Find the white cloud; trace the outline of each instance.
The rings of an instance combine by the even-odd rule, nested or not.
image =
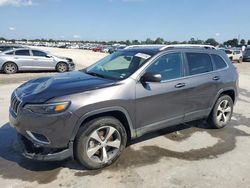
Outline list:
[[[73,38],[80,38],[80,36],[75,34],[74,36],[73,34]]]
[[[29,6],[33,5],[33,0],[0,0],[0,7],[3,6],[17,6],[15,7],[24,6]]]
[[[9,27],[10,32],[11,31],[15,31],[16,29],[13,27]]]
[[[215,36],[218,37],[222,34],[219,33],[215,33]]]

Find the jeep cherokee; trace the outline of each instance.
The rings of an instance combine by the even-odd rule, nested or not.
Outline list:
[[[139,137],[146,133],[182,123],[205,118],[213,128],[222,128],[229,123],[238,94],[238,74],[234,66],[224,52],[205,45],[173,45],[169,46],[159,45],[151,46],[131,46],[116,52],[102,59],[95,64],[83,70],[65,73],[51,77],[45,77],[32,80],[25,83],[16,89],[11,96],[11,103],[9,111],[10,123],[17,131],[23,147],[23,155],[29,159],[52,161],[73,157],[88,169],[98,169],[109,165],[117,159],[129,140]]]

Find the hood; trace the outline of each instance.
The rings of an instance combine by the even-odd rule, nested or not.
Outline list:
[[[116,84],[116,81],[92,76],[80,71],[76,71],[72,72],[59,74],[55,76],[39,78],[37,79],[31,80],[23,84],[15,90],[17,96],[25,103],[42,103],[52,98],[72,94],[83,92],[91,90],[98,89],[110,86]]]
[[[54,55],[52,55],[55,59],[60,60],[65,60],[69,62],[72,62],[73,60],[71,58],[58,56]]]

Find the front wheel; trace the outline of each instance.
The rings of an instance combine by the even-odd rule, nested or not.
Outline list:
[[[62,72],[60,73],[64,72],[67,72],[68,70],[68,65],[66,63],[62,62],[61,62],[57,64],[56,68],[57,72]]]
[[[231,97],[227,95],[222,95],[224,96],[219,97],[219,99],[217,100],[215,105],[208,119],[208,123],[214,128],[215,128],[219,129],[224,127],[228,124],[231,119],[233,112],[233,101]]]
[[[98,169],[103,168],[113,163],[120,155],[122,151],[125,147],[127,142],[127,136],[126,131],[124,127],[120,121],[115,118],[111,117],[102,117],[93,120],[84,125],[80,128],[78,133],[76,137],[74,149],[75,156],[79,163],[86,167],[88,169]]]

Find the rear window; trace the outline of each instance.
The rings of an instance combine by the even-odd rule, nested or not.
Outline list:
[[[223,69],[223,68],[227,67],[227,65],[223,59],[218,55],[213,54],[212,57],[214,61],[216,69],[218,70],[219,69]]]
[[[186,53],[188,64],[189,75],[193,75],[200,74],[212,71],[213,69],[213,67],[211,59],[209,55],[204,53]]]
[[[29,50],[17,50],[16,52],[15,50],[15,55],[26,56],[30,56]]]

